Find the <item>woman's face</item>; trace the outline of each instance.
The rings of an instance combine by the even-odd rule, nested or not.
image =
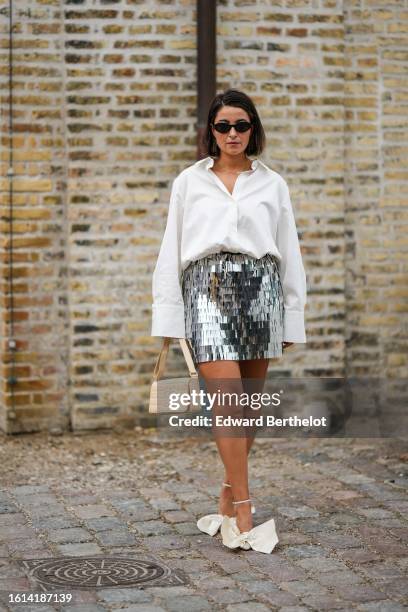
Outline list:
[[[218,132],[211,126],[212,133],[220,150],[229,155],[241,155],[246,150],[253,130],[253,126],[245,132],[237,132],[235,128],[233,127],[225,134]],[[222,122],[232,124],[233,125],[242,120],[250,122],[250,117],[244,109],[238,107],[228,106],[223,106],[217,113],[213,122],[214,124]]]

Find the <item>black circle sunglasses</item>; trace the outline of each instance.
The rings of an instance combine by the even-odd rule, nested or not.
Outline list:
[[[211,124],[217,132],[224,134],[228,133],[233,126],[237,132],[242,133],[248,131],[253,124],[247,121],[243,120],[235,124],[231,124],[224,122],[219,122],[215,124]]]

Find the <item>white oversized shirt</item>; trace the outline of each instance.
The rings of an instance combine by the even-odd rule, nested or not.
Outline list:
[[[258,159],[252,160],[251,169],[238,174],[232,195],[219,177],[211,170],[215,157],[206,157],[187,167],[174,179],[171,191],[166,227],[152,279],[152,336],[185,338],[184,304],[181,286],[181,272],[193,261],[205,256],[223,251],[246,253],[258,259],[269,253],[278,258],[284,301],[284,341],[296,343],[306,343],[304,311],[306,301],[306,279],[288,186],[282,176]]]

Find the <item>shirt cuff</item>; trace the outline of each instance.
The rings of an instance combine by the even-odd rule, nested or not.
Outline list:
[[[304,311],[296,311],[285,309],[284,312],[284,325],[283,342],[306,343],[305,327],[304,322]]]
[[[185,338],[184,306],[167,305],[159,304],[161,305],[153,304],[152,307],[152,323],[151,336],[155,336],[175,338]]]

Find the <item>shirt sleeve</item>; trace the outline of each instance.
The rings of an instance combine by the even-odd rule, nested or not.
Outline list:
[[[306,303],[306,277],[302,259],[295,220],[288,187],[284,180],[281,191],[281,205],[277,231],[277,246],[282,258],[280,264],[280,275],[284,298],[284,327],[283,342],[306,343],[304,316],[304,311]]]
[[[166,226],[152,279],[152,294],[153,298],[152,309],[152,325],[151,336],[158,336],[176,338],[185,338],[184,303],[180,284],[181,270],[181,263],[180,258],[183,208],[182,199],[180,193],[178,176],[173,182],[170,199]]]

